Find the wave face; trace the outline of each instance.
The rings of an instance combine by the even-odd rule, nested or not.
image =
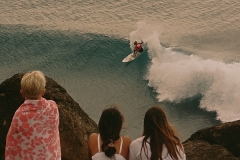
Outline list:
[[[0,2],[2,7],[0,18],[0,44],[1,82],[17,73],[33,70],[40,70],[63,86],[97,124],[103,108],[113,103],[117,104],[125,116],[126,128],[123,133],[135,138],[141,135],[144,112],[153,105],[160,105],[165,109],[171,123],[181,133],[180,137],[183,141],[198,129],[225,122],[233,121],[238,119],[240,111],[238,104],[240,81],[239,73],[240,69],[239,45],[240,5],[237,1],[233,2],[217,2],[212,0],[196,1],[184,1],[170,2],[166,0],[160,1],[112,1],[108,0],[101,2],[75,0],[65,1],[43,1],[10,0]],[[131,52],[133,40],[144,40],[144,53],[134,61],[126,64],[120,61]]]

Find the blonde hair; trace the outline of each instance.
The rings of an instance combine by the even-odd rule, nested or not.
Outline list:
[[[21,90],[24,94],[26,99],[27,98],[32,99],[36,99],[43,95],[44,90],[45,92],[46,80],[44,74],[40,71],[34,71],[27,73],[22,77],[21,82]]]

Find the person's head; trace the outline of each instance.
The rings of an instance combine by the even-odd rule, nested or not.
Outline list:
[[[168,122],[166,115],[162,108],[158,107],[159,106],[154,106],[147,110],[147,111],[144,118],[144,128],[143,135],[147,135],[151,136],[153,134],[157,131],[158,133],[158,130],[161,131],[162,134],[165,134],[165,132],[170,132],[172,131],[172,129]],[[170,129],[171,131],[169,131]]]
[[[42,96],[43,96],[45,91],[46,81],[44,74],[40,71],[31,71],[33,72],[29,72],[24,75],[21,80],[21,89],[20,91],[22,95],[25,99],[38,99]]]
[[[177,153],[180,155],[176,147],[177,144],[181,149],[182,147],[180,141],[177,136],[175,136],[174,130],[170,125],[167,119],[166,115],[164,111],[161,107],[157,106],[153,107],[149,108],[146,113],[144,119],[144,129],[143,131],[144,141],[142,144],[142,148],[144,148],[144,152],[145,152],[146,142],[149,137],[150,139],[150,146],[152,155],[151,156],[151,160],[156,160],[160,158],[160,160],[161,160],[162,148],[163,144],[165,144],[168,149],[169,153],[172,158],[177,159]]]
[[[134,45],[137,45],[137,41],[134,41]]]
[[[117,108],[116,105],[113,105],[108,108],[103,110],[98,125],[99,132],[102,140],[103,142],[102,146],[102,150],[105,152],[106,156],[111,157],[115,154],[116,150],[115,146],[113,144],[114,141],[120,138],[120,133],[124,119],[123,115],[120,112]]]

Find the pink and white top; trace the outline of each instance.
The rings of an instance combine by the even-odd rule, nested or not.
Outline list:
[[[6,141],[5,156],[5,160],[44,160],[61,160],[61,153],[59,131],[59,115],[58,108],[55,102],[51,100],[46,100],[44,97],[39,100],[25,100],[23,104],[19,107],[15,113],[9,130],[7,136]]]

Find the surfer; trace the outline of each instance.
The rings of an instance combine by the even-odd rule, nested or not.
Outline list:
[[[134,49],[134,53],[133,51],[134,55],[132,56],[136,57],[137,52],[143,52],[143,49],[141,44],[143,43],[142,39],[141,42],[138,43],[137,41],[134,41],[135,48]]]

